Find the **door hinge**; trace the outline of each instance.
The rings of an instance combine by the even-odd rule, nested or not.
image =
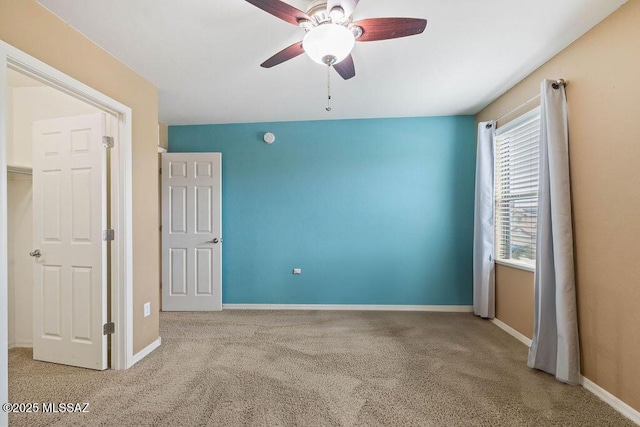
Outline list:
[[[103,241],[113,241],[115,238],[115,234],[113,229],[108,229],[103,231]]]
[[[105,323],[103,326],[103,335],[115,334],[115,326],[114,322],[108,322],[110,323]]]
[[[114,146],[114,137],[110,136],[103,136],[102,139],[103,146],[106,148],[113,148]]]

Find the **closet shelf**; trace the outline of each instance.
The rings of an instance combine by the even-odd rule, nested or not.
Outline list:
[[[14,166],[8,165],[7,168],[7,173],[19,174],[26,175],[32,175],[32,168],[23,166]]]

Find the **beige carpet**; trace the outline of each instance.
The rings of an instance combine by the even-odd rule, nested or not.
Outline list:
[[[161,313],[162,347],[127,372],[108,371],[100,372],[32,361],[29,349],[10,350],[10,399],[14,402],[90,402],[89,414],[50,414],[10,415],[10,425],[37,426],[41,425],[170,426],[190,425],[341,426],[407,425],[426,426],[633,426],[630,422],[583,388],[563,385],[549,376],[526,367],[527,348],[490,323],[467,314],[383,312],[271,311],[228,311],[220,313]]]

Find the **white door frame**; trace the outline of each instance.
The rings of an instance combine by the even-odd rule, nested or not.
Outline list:
[[[8,254],[7,243],[7,122],[7,68],[11,68],[30,76],[113,115],[118,118],[118,141],[113,149],[111,159],[111,227],[117,232],[111,248],[111,318],[116,327],[111,344],[111,369],[126,369],[133,364],[133,292],[132,249],[132,110],[128,107],[8,44],[0,39],[0,320],[0,378],[0,403],[8,402],[7,362],[8,331],[7,327],[8,303],[7,287],[8,275],[7,258]],[[6,414],[0,411],[0,425],[4,424]]]

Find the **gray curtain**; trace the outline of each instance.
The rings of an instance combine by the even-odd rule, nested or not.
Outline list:
[[[484,318],[495,318],[495,283],[493,254],[494,250],[494,145],[495,121],[479,123],[477,147],[475,193],[474,229],[473,270],[474,313]]]
[[[558,380],[570,384],[578,384],[580,376],[580,364],[575,285],[570,190],[567,109],[565,86],[552,80],[543,80],[541,90],[540,169],[539,174],[535,288],[534,334],[527,365],[553,374]]]

